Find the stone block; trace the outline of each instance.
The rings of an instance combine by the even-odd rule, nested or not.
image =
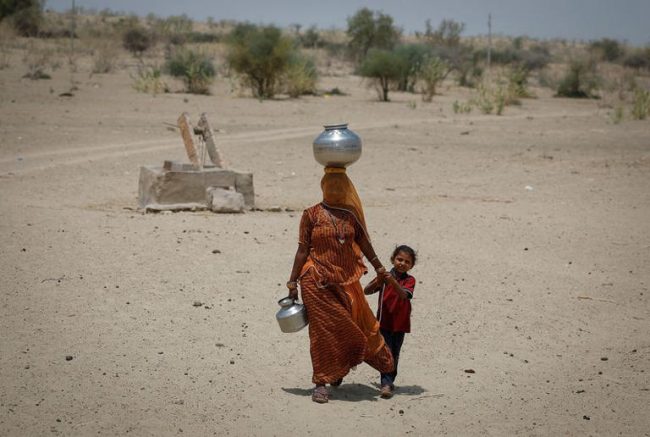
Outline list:
[[[211,187],[206,190],[208,207],[214,212],[221,213],[239,213],[243,212],[245,205],[244,195],[234,190],[227,189],[216,187]]]

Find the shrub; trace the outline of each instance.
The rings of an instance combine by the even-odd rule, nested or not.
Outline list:
[[[162,80],[160,68],[154,67],[140,66],[136,76],[132,77],[134,81],[133,86],[138,92],[149,93],[153,95],[169,91],[167,84]]]
[[[620,59],[624,54],[624,49],[620,43],[617,40],[606,38],[599,39],[601,40],[591,42],[589,45],[589,50],[601,60],[609,62],[614,62]]]
[[[611,119],[614,124],[619,124],[623,121],[624,117],[624,110],[622,106],[618,106],[614,108],[614,111],[609,114]]]
[[[454,101],[452,106],[453,112],[457,114],[459,113],[463,114],[472,112],[472,106],[470,102],[460,102],[456,100],[457,101]]]
[[[378,12],[374,12],[367,8],[363,8],[347,19],[347,34],[350,39],[349,48],[351,55],[358,61],[363,60],[372,48],[387,50],[391,49],[396,45],[399,40],[401,32],[398,28],[393,25],[393,20],[391,16]]]
[[[408,44],[399,46],[394,50],[399,61],[400,77],[397,87],[398,91],[405,91],[414,92],[419,73],[430,51],[428,46],[421,44]]]
[[[624,57],[623,61],[623,65],[627,67],[633,68],[638,70],[643,69],[650,69],[650,47],[647,47],[643,49],[638,49],[630,53]]]
[[[425,61],[420,71],[419,78],[423,84],[422,90],[423,94],[422,99],[426,102],[431,102],[434,95],[435,95],[437,85],[450,73],[450,68],[446,62],[437,57],[428,57]]]
[[[300,37],[300,41],[302,46],[306,48],[313,48],[322,47],[323,43],[319,34],[316,27],[312,26]]]
[[[650,113],[650,91],[644,90],[639,88],[635,90],[635,93],[633,105],[631,113],[633,118],[637,120],[645,120]]]
[[[20,35],[28,37],[33,36],[37,36],[41,27],[43,20],[43,0],[2,0],[0,3],[0,21],[6,18],[10,20],[16,30]]]
[[[184,81],[186,92],[194,94],[209,94],[209,87],[215,75],[215,69],[211,59],[205,55],[188,49],[182,49],[175,52],[167,62],[166,68],[172,76],[180,78]]]
[[[153,45],[153,39],[151,34],[145,29],[141,27],[133,27],[125,32],[123,38],[123,47],[136,56],[139,56]]]
[[[528,78],[530,73],[528,69],[520,65],[518,66],[513,66],[508,73],[508,87],[510,95],[515,98],[523,98],[532,97],[532,95],[528,89]]]
[[[252,90],[254,96],[262,99],[267,98],[272,98],[275,94],[282,78],[289,66],[289,62],[294,54],[294,48],[290,39],[282,34],[278,28],[271,26],[259,28],[250,24],[240,24],[232,32],[230,36],[230,45],[227,60],[231,68],[243,77],[243,83]]]
[[[296,98],[301,95],[310,94],[314,94],[316,90],[316,85],[318,77],[317,71],[313,60],[297,54],[290,59],[285,78],[285,84],[289,97]]]
[[[596,64],[593,60],[583,61],[585,60],[572,61],[569,65],[569,69],[564,77],[559,84],[556,96],[562,97],[579,98],[589,98],[594,97],[594,91],[597,89],[599,80],[596,74]]]
[[[396,85],[400,78],[401,71],[399,65],[399,59],[397,55],[394,51],[381,50],[377,49],[372,49],[367,56],[361,65],[359,71],[360,75],[369,79],[376,88],[380,101],[389,101],[388,94],[390,87]]]
[[[103,74],[112,72],[115,68],[117,51],[114,45],[109,40],[101,43],[94,49],[92,72],[94,74]]]
[[[25,55],[22,61],[28,66],[28,72],[23,77],[34,80],[43,79],[51,79],[51,76],[45,72],[45,71],[48,66],[52,67],[51,58],[51,51],[44,48],[35,47],[32,43],[27,50]]]

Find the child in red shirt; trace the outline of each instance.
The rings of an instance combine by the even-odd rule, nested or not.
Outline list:
[[[394,359],[395,367],[391,373],[381,373],[381,398],[391,398],[394,390],[394,382],[397,375],[397,368],[400,351],[404,340],[405,334],[410,332],[411,301],[415,285],[415,278],[407,273],[416,263],[416,252],[408,246],[402,245],[395,248],[391,257],[393,267],[390,271],[378,276],[365,287],[364,292],[367,296],[380,290],[377,318],[380,322],[380,330],[386,343],[391,350]]]

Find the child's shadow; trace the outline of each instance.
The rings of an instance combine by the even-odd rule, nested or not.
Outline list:
[[[368,385],[355,383],[343,384],[338,387],[328,387],[331,400],[352,402],[367,401],[376,401],[380,399],[379,394],[379,386],[373,387]],[[407,396],[419,395],[427,391],[419,385],[412,385],[410,386],[398,386],[394,392],[396,396],[406,395]],[[288,388],[282,387],[283,391],[294,395],[307,397],[312,395],[313,388],[308,389],[298,388]]]

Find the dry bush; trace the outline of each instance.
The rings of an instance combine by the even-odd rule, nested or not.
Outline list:
[[[119,50],[115,44],[110,41],[100,40],[95,43],[92,59],[93,59],[91,70],[93,74],[104,74],[114,72],[117,66],[117,61]]]
[[[634,98],[631,113],[633,119],[639,120],[643,120],[647,118],[650,113],[650,91],[639,88],[635,91]]]
[[[296,98],[302,95],[313,94],[316,92],[316,87],[318,76],[314,61],[301,55],[296,55],[289,63],[285,76],[283,81],[285,85],[287,94],[292,98]]]
[[[152,94],[154,96],[161,93],[165,93],[169,92],[169,86],[162,80],[161,68],[153,66],[140,65],[135,76],[132,75],[134,89],[139,92]]]
[[[15,42],[16,37],[14,29],[5,22],[0,22],[0,70],[4,69],[10,66],[11,54],[11,49]]]
[[[52,64],[52,51],[46,47],[37,45],[31,40],[29,47],[26,51],[23,58],[23,62],[27,67],[29,71],[23,76],[33,80],[44,79],[49,79],[52,77],[46,71],[48,68],[53,70],[52,66],[56,67],[57,63]]]

